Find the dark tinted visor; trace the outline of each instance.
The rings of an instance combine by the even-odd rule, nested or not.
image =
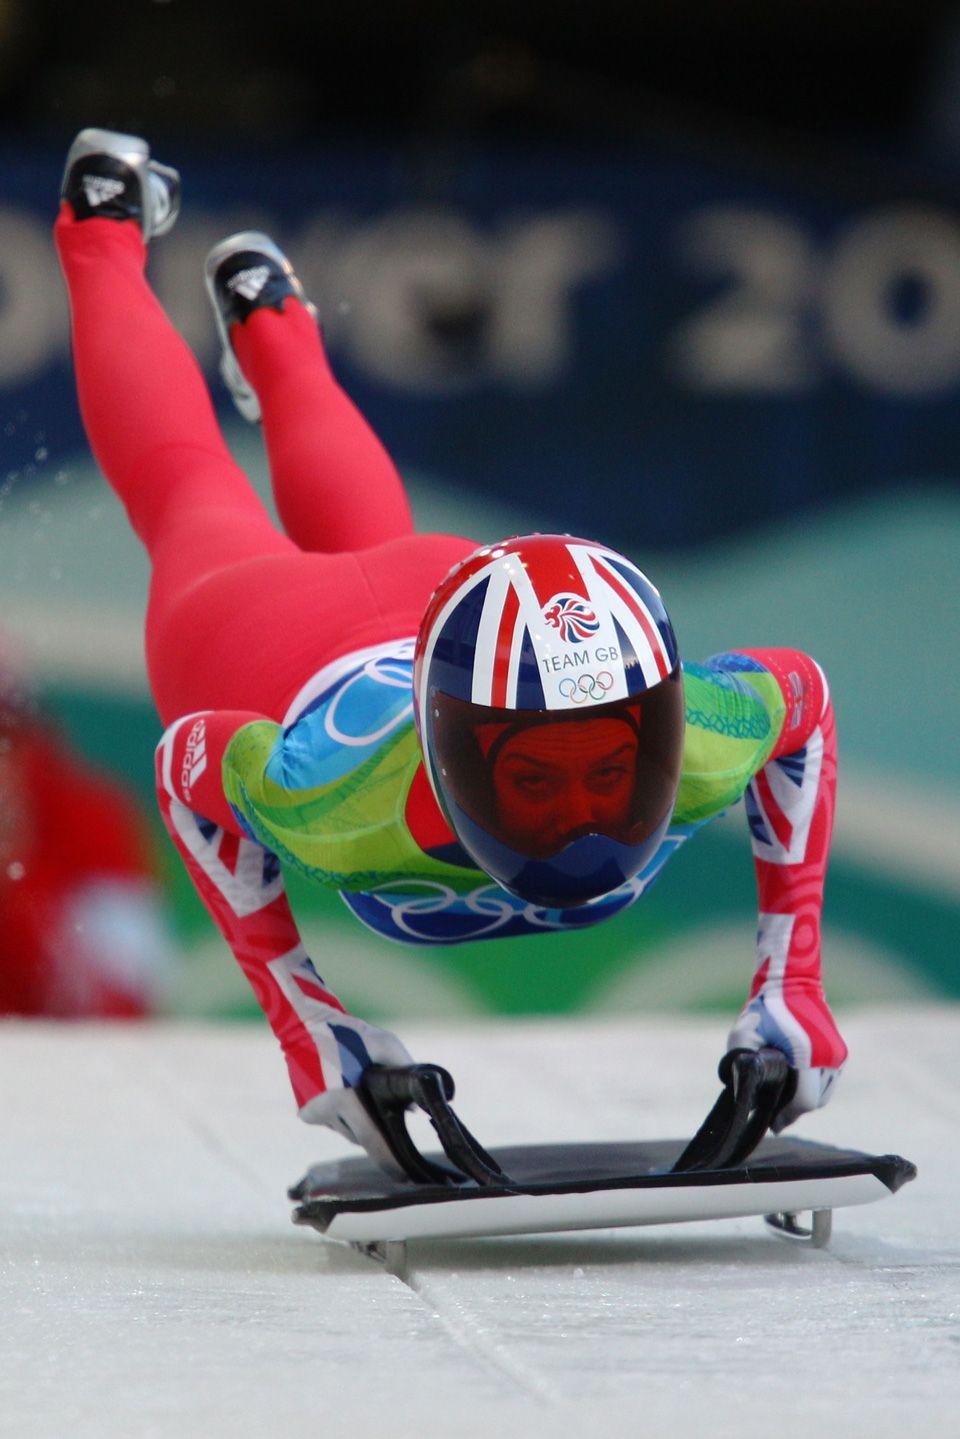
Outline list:
[[[635,848],[660,829],[673,810],[682,758],[684,710],[680,670],[643,695],[592,707],[582,712],[508,711],[480,706],[436,692],[430,696],[428,735],[436,777],[453,829],[458,830],[456,810],[514,853],[535,860],[550,858],[586,835],[600,835]]]

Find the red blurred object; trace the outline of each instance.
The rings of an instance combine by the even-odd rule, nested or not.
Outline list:
[[[119,785],[75,756],[57,734],[22,712],[5,708],[0,696],[0,1014],[131,1018],[146,1015],[155,1005],[158,972],[167,958],[147,838],[135,806]]]

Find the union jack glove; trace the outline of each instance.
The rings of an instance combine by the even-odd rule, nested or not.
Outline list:
[[[325,1125],[362,1148],[381,1165],[385,1162],[383,1138],[360,1101],[355,1087],[367,1066],[373,1064],[391,1067],[406,1067],[414,1062],[402,1041],[395,1035],[343,1011],[331,1010],[328,1020],[312,1015],[309,1030],[310,1041],[322,1057],[326,1088],[309,1099],[299,1107],[299,1117],[308,1123]]]
[[[791,985],[764,983],[750,999],[740,1014],[728,1037],[728,1048],[758,1050],[767,1046],[781,1050],[796,1075],[795,1084],[786,1089],[786,1101],[772,1123],[773,1132],[779,1133],[803,1114],[818,1109],[828,1102],[847,1056],[847,1048],[837,1029],[819,982],[797,981]]]

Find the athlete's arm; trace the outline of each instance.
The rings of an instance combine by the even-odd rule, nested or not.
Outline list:
[[[365,1143],[365,1116],[352,1090],[363,1069],[372,1062],[399,1066],[413,1062],[398,1038],[345,1012],[340,1002],[325,985],[304,949],[286,894],[280,865],[275,854],[244,834],[223,795],[222,785],[214,782],[227,743],[239,726],[264,717],[238,713],[208,712],[171,725],[157,750],[156,764],[158,799],[164,822],[203,901],[244,972],[283,1050],[301,1119],[330,1125],[357,1143]],[[211,806],[213,816],[199,809],[201,803]]]
[[[245,724],[265,720],[263,715],[245,711],[203,711],[180,718],[166,730],[157,751],[157,787],[190,809],[202,815],[227,832],[239,837],[247,833],[225,796],[222,777],[224,754],[232,738]]]
[[[759,666],[775,680],[784,708],[781,729],[767,760],[750,781],[745,796],[758,888],[759,911],[757,969],[747,1003],[729,1037],[729,1048],[758,1048],[768,1044],[783,1051],[798,1074],[797,1090],[776,1124],[778,1129],[825,1103],[848,1053],[826,1003],[821,980],[821,912],[833,822],[837,769],[836,731],[827,682],[817,663],[796,650],[744,650],[721,658],[724,670],[738,669],[750,681],[749,665]]]

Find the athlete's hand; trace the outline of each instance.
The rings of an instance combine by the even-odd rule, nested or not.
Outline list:
[[[728,1037],[728,1049],[742,1048],[756,1050],[770,1045],[784,1053],[797,1078],[787,1101],[771,1126],[776,1134],[780,1132],[802,1115],[825,1105],[832,1093],[847,1056],[847,1048],[835,1024],[819,983],[812,985],[796,982],[791,986],[770,988],[764,985],[743,1009]]]
[[[308,1123],[325,1125],[365,1150],[379,1164],[396,1168],[391,1156],[385,1154],[383,1138],[361,1102],[354,1088],[367,1065],[374,1064],[391,1067],[412,1065],[414,1061],[403,1043],[396,1035],[349,1014],[331,1011],[331,1019],[324,1026],[339,1054],[341,1082],[316,1095],[299,1109],[300,1117]],[[325,1046],[319,1043],[321,1054]]]

